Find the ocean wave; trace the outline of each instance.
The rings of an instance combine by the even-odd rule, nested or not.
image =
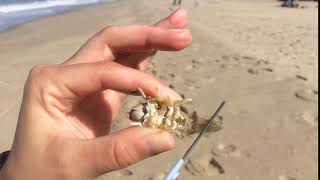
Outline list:
[[[28,3],[20,3],[4,5],[0,5],[0,13],[11,13],[25,11],[30,11],[42,9],[57,7],[62,6],[70,6],[85,5],[97,3],[101,2],[103,0],[49,0],[45,1],[36,1]]]

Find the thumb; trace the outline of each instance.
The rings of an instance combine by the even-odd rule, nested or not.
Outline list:
[[[188,19],[187,12],[187,11],[181,8],[178,8],[177,10],[172,13],[172,14],[165,18],[155,24],[155,26],[164,28],[173,29],[182,29],[186,27]]]
[[[86,170],[90,176],[96,177],[103,174],[108,172],[125,168],[137,162],[147,158],[172,149],[175,143],[173,136],[169,133],[162,130],[146,128],[136,127],[131,127],[107,136],[88,141],[81,145],[84,147],[79,148],[81,156],[88,159],[84,159],[88,166]]]

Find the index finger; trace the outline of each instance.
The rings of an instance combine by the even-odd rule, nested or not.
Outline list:
[[[139,87],[146,93],[150,96],[154,97],[158,95],[158,91],[160,96],[170,96],[176,99],[182,98],[176,93],[172,90],[163,84],[156,78],[146,73],[139,71],[138,70],[120,65],[114,62],[110,62],[102,61],[102,62],[83,64],[78,64],[66,66],[62,66],[58,67],[55,74],[57,75],[55,78],[59,84],[59,88],[66,89],[70,92],[63,93],[64,99],[71,99],[72,101],[76,101],[94,93],[109,89],[129,94],[130,93],[136,91]]]
[[[186,45],[190,43],[191,39],[191,34],[189,30],[185,29],[167,29],[159,27],[149,26],[134,25],[132,26],[118,26],[110,27],[100,32],[93,40],[99,43],[103,43],[107,45],[111,50],[114,54],[136,52],[142,52],[154,49],[154,50],[173,51],[180,50],[186,47]]]
[[[152,50],[175,51],[183,49],[189,45],[192,40],[191,33],[186,29],[167,29],[159,27],[149,26],[135,25],[130,26],[114,26],[106,28],[98,33],[92,38],[70,59],[64,64],[72,64],[84,62],[94,62],[106,60],[113,61],[120,54],[125,54],[135,52],[146,52]]]

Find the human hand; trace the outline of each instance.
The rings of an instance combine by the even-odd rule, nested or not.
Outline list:
[[[180,50],[188,46],[191,41],[191,33],[184,29],[186,22],[186,16],[185,11],[179,10],[172,15],[162,21],[155,26],[132,26],[108,27],[95,35],[74,55],[61,65],[44,65],[36,66],[30,73],[24,89],[24,94],[14,141],[8,161],[0,173],[0,179],[12,180],[57,179],[90,179],[111,171],[121,169],[146,158],[171,149],[174,145],[174,139],[169,133],[159,130],[135,127],[129,128],[110,134],[111,126],[126,94],[130,94],[140,88],[150,96],[155,96],[158,90],[164,95],[168,95],[174,98],[181,98],[177,94],[164,85],[160,81],[143,71],[157,50],[173,51]]]

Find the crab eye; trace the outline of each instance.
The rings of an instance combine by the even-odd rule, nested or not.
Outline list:
[[[143,105],[142,108],[139,108],[137,107],[133,108],[131,112],[130,113],[130,120],[137,122],[142,122],[144,118],[145,114],[143,110]]]
[[[139,104],[132,108],[133,111],[142,111],[143,112],[145,108],[142,104]]]

